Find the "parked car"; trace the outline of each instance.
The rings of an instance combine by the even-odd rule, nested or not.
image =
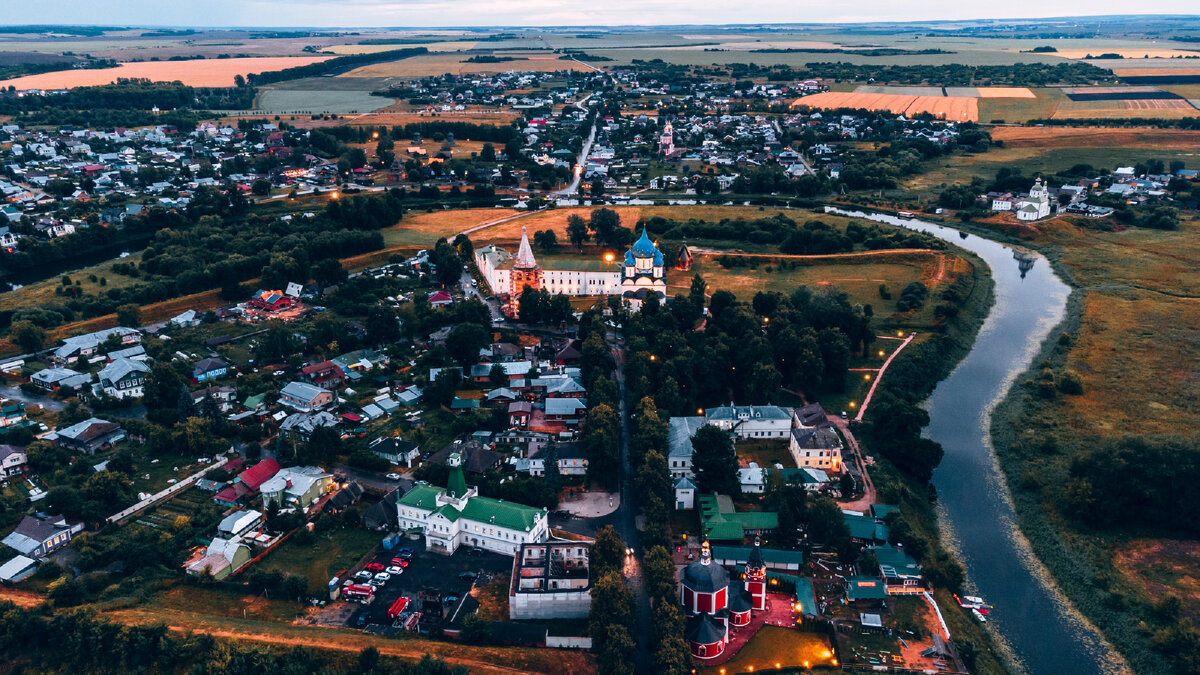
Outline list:
[[[374,578],[367,582],[367,584],[374,588],[380,588],[384,586],[386,582],[378,579]]]
[[[390,473],[386,474],[386,479],[397,481],[401,479],[400,475],[396,473]]]
[[[375,572],[380,572],[384,570],[385,566],[384,563],[374,562],[367,565],[365,569]]]
[[[409,561],[405,559],[400,557],[396,557],[391,560],[391,564],[399,567],[404,568],[409,565]]]
[[[409,559],[413,556],[415,552],[413,548],[409,547],[403,547],[397,550],[397,555],[404,559]]]
[[[477,573],[470,571],[464,571],[457,576],[463,580],[473,581],[478,577]]]
[[[385,570],[387,574],[394,575],[399,575],[403,573],[403,569],[401,567],[392,565],[394,566],[388,566]]]
[[[375,575],[374,579],[385,583],[391,580],[391,576],[388,572],[384,571],[385,572],[380,572]]]
[[[372,576],[371,572],[365,570],[361,570],[354,575],[354,579],[358,581],[366,581],[371,580]]]

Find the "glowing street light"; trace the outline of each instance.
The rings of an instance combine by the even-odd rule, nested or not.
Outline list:
[[[604,255],[604,260],[607,262],[612,262],[614,261],[615,257],[613,253],[609,252]]]
[[[331,193],[331,199],[335,200],[339,198],[339,192],[335,191]]]
[[[885,353],[882,349],[878,353],[879,356],[882,357],[886,354]]]
[[[864,376],[864,380],[870,380],[871,378],[870,374],[865,374]]]
[[[852,401],[848,403],[850,408],[854,408],[856,406],[855,402]]]

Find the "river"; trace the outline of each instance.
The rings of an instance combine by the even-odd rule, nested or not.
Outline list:
[[[958,230],[926,222],[883,215],[829,209],[843,215],[858,216],[928,233],[976,254],[989,265],[994,280],[995,303],[980,330],[972,350],[934,390],[924,405],[932,419],[924,434],[942,445],[946,453],[933,478],[939,501],[937,510],[942,537],[966,568],[968,588],[995,606],[988,623],[1018,667],[1034,675],[1055,674],[1088,675],[1118,671],[1123,663],[1091,625],[1084,621],[1060,592],[1019,531],[1008,490],[992,450],[989,433],[991,412],[1019,374],[1027,370],[1046,336],[1062,320],[1070,290],[1042,256],[972,235],[962,238]]]

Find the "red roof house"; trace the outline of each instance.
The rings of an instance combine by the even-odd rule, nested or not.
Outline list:
[[[264,459],[254,466],[244,471],[238,475],[235,482],[244,484],[254,491],[258,491],[262,483],[273,477],[280,469],[279,464],[273,459]]]

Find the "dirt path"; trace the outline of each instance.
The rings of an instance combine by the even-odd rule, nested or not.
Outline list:
[[[846,441],[848,447],[853,454],[855,463],[863,479],[864,485],[864,493],[861,498],[850,501],[838,502],[839,509],[866,512],[870,506],[875,503],[876,492],[868,471],[862,459],[862,453],[857,440],[848,427],[848,422],[837,415],[828,414],[826,419],[838,427]]]

